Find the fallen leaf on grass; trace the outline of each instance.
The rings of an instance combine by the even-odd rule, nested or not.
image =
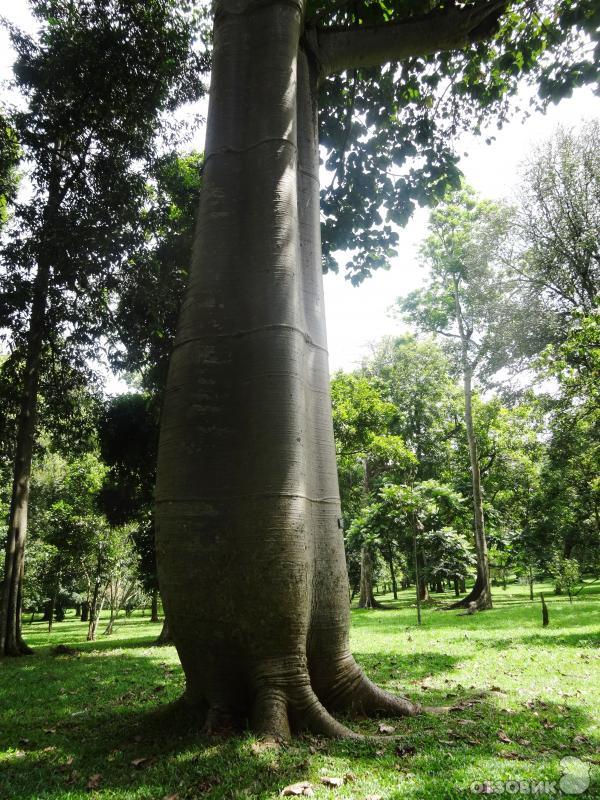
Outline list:
[[[321,779],[321,783],[326,786],[330,788],[336,788],[343,785],[344,779],[339,777],[323,776]]]
[[[584,735],[577,735],[573,737],[573,742],[577,744],[591,744],[591,743],[588,737]]]
[[[366,800],[382,800],[382,796],[380,795],[367,795],[365,799]]]
[[[517,741],[521,746],[527,747],[531,745],[531,741],[527,739],[522,738],[518,738]]]
[[[171,795],[166,795],[161,799],[164,800],[179,800],[179,795],[177,794],[173,794]]]
[[[19,738],[18,744],[23,747],[28,746],[30,743],[30,739],[26,738],[21,738],[20,740]]]
[[[474,720],[466,719],[460,719],[456,721],[456,723],[462,725],[471,725],[476,724]]]
[[[65,781],[67,785],[71,785],[75,784],[79,777],[79,772],[75,770],[73,770],[66,779],[66,781]]]
[[[56,747],[52,746],[48,746],[43,748],[42,752],[52,752],[56,750]]]
[[[395,732],[395,728],[396,727],[382,723],[378,725],[378,729],[379,733],[384,734],[392,734]]]
[[[44,733],[49,734],[55,734],[56,732],[56,728],[44,728],[43,731]]]
[[[256,741],[252,743],[251,748],[252,752],[256,754],[260,754],[264,752],[279,749],[281,746],[281,740],[274,738],[264,738]]]
[[[102,777],[103,776],[99,773],[90,776],[87,783],[86,787],[88,790],[92,790],[98,788],[100,784]]]
[[[149,757],[139,757],[134,759],[129,763],[134,767],[134,768],[139,769],[148,764],[149,759],[147,758]]]
[[[499,754],[500,758],[511,760],[527,760],[527,757],[515,751],[501,751]]]
[[[199,781],[195,787],[200,794],[204,794],[207,793],[220,784],[220,778],[215,776],[211,776]]]
[[[553,729],[557,727],[558,726],[554,723],[553,723],[546,719],[542,719],[542,727],[545,729]]]
[[[346,773],[344,777],[346,782],[353,782],[357,780],[356,776],[352,771],[351,773],[350,771]]]
[[[15,755],[16,758],[21,758],[25,757],[26,754],[25,751],[21,750],[16,750],[14,755]]]
[[[396,755],[403,757],[408,756],[414,755],[416,752],[416,747],[409,745],[398,745],[395,750]]]
[[[287,786],[280,791],[280,796],[311,796],[315,793],[311,782],[304,781]]]
[[[499,730],[497,734],[498,739],[501,741],[505,743],[512,743],[512,741],[508,736],[503,730]]]

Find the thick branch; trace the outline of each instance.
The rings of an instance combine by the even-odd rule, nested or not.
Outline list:
[[[324,77],[349,69],[378,66],[387,63],[449,50],[463,49],[473,42],[488,38],[495,29],[500,16],[508,4],[508,0],[487,0],[465,7],[454,7],[447,11],[437,11],[425,16],[376,26],[358,26],[342,30],[317,31],[316,54]]]

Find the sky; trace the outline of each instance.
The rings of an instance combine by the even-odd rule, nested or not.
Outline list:
[[[388,312],[395,299],[418,287],[426,276],[426,270],[418,264],[418,247],[426,232],[428,212],[419,208],[405,229],[401,230],[397,257],[393,260],[389,271],[380,271],[355,288],[344,278],[342,266],[339,274],[329,274],[324,277],[326,312],[331,371],[355,369],[370,352],[370,345],[385,335],[397,335],[407,330],[407,326]],[[556,126],[577,126],[585,119],[600,118],[600,99],[588,87],[574,92],[572,96],[549,108],[546,114],[535,113],[524,122],[516,118],[498,131],[494,123],[478,137],[466,134],[455,141],[456,152],[462,157],[459,165],[467,180],[482,196],[492,199],[511,199],[515,192],[519,165],[537,144],[551,136]],[[0,0],[0,14],[30,31],[32,26],[26,0]],[[0,31],[0,82],[11,77],[12,54],[5,31]],[[193,145],[202,149],[204,132],[199,129]],[[110,388],[114,391],[123,386],[113,379]],[[484,141],[491,134],[495,139],[489,146]]]

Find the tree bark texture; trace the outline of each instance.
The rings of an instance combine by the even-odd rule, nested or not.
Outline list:
[[[336,708],[411,714],[418,709],[409,701],[386,694],[367,681],[348,650],[348,592],[331,415],[320,253],[316,75],[300,45],[303,8],[293,3],[252,4],[245,0],[232,0],[217,7],[203,186],[189,287],[183,305],[169,373],[160,439],[157,490],[157,551],[161,591],[170,628],[186,675],[186,700],[204,714],[207,730],[250,721],[254,731],[285,736],[298,727],[333,736],[353,735],[329,713]]]

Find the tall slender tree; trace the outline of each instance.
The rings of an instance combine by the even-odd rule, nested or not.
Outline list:
[[[430,233],[423,247],[423,256],[430,269],[430,279],[425,288],[411,293],[399,302],[400,309],[422,330],[443,336],[452,343],[455,357],[463,382],[464,420],[468,445],[472,487],[474,529],[477,558],[477,579],[472,591],[457,604],[464,605],[474,602],[483,609],[492,607],[480,464],[473,412],[473,382],[477,374],[496,362],[510,308],[510,301],[503,272],[495,256],[508,232],[508,210],[476,198],[469,190],[464,189],[451,195],[431,213]]]
[[[579,34],[571,31],[573,2],[535,9],[528,3],[482,0],[460,5],[424,2],[356,3],[220,0],[215,4],[211,87],[202,191],[191,274],[170,366],[159,447],[157,491],[157,549],[161,590],[187,682],[186,699],[205,716],[208,728],[250,718],[254,730],[287,737],[298,726],[329,735],[351,735],[331,714],[332,709],[361,708],[364,712],[415,713],[417,705],[382,692],[367,679],[350,654],[348,597],[331,415],[321,272],[318,109],[320,105],[321,137],[334,178],[323,199],[326,252],[350,245],[357,250],[349,268],[355,281],[386,261],[396,234],[380,215],[383,204],[392,220],[405,220],[416,201],[441,196],[458,178],[456,158],[443,139],[453,128],[490,110],[500,111],[519,74],[541,75],[540,57],[552,44],[554,60],[548,77],[560,84]],[[593,32],[594,0],[583,0],[576,18]],[[592,57],[583,54],[579,68],[568,73],[571,82],[596,70]],[[413,169],[398,170],[411,156],[422,156]],[[214,592],[213,575],[221,576],[220,592]]]
[[[0,327],[14,331],[14,344],[24,353],[15,449],[13,486],[0,609],[0,654],[13,655],[29,652],[21,636],[20,617],[30,475],[37,420],[40,377],[44,367],[45,348],[60,339],[92,349],[106,319],[113,272],[135,231],[144,182],[138,164],[151,153],[163,112],[198,94],[197,59],[191,49],[192,30],[188,19],[171,0],[140,2],[85,0],[76,4],[65,0],[31,0],[31,10],[42,28],[35,38],[11,28],[11,40],[16,51],[15,82],[25,101],[23,110],[15,110],[11,120],[31,169],[32,198],[16,205],[12,235],[2,250],[3,292],[11,301],[0,309]]]

